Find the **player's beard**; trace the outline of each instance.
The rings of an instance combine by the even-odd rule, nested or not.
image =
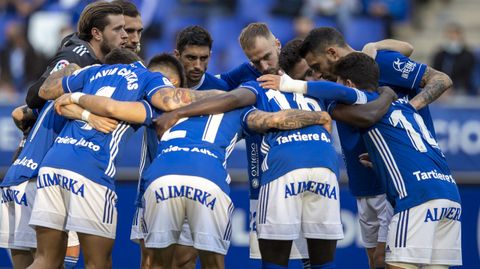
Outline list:
[[[272,74],[274,75],[278,75],[280,70],[280,68],[278,67],[274,68],[271,68],[267,69],[262,72],[262,75]]]
[[[114,47],[111,47],[104,38],[100,44],[100,49],[103,55],[105,55],[109,53]]]

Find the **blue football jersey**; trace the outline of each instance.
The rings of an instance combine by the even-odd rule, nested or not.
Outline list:
[[[229,89],[233,89],[237,87],[242,83],[255,80],[262,75],[250,62],[246,62],[231,70],[225,73],[220,74],[220,78],[226,82],[229,88]]]
[[[195,90],[211,90],[213,89],[222,90],[226,91],[231,89],[228,84],[224,80],[220,79],[209,73],[205,73],[202,77],[199,83],[195,86],[190,89]]]
[[[124,122],[120,122],[115,130],[111,133],[106,134],[97,131],[83,121],[68,121],[42,162],[42,166],[65,169],[75,172],[109,188],[114,189],[114,177],[116,173],[116,157],[125,142],[139,126]],[[149,100],[160,89],[166,87],[172,87],[170,82],[159,73],[153,73],[147,70],[140,61],[129,65],[110,65],[95,66],[83,69],[63,79],[62,86],[66,92],[75,92],[81,90],[85,93],[108,97],[121,101],[142,101],[146,108],[147,114],[147,121],[153,117],[152,109],[144,99]],[[37,185],[49,183],[39,179]]]
[[[378,177],[371,168],[367,168],[360,164],[358,158],[359,154],[365,153],[366,149],[361,134],[357,128],[338,122],[337,123],[338,130],[347,172],[349,188],[352,194],[357,197],[366,196],[373,196],[385,193],[385,180]],[[392,51],[382,50],[377,53],[376,60],[380,71],[379,86],[390,86],[400,97],[407,96],[413,97],[419,90],[419,85],[426,68],[424,64],[418,63],[413,61],[396,51]],[[434,134],[433,124],[427,107],[420,111],[431,133]]]
[[[226,167],[228,157],[234,148],[236,142],[241,139],[244,135],[242,124],[242,115],[251,108],[243,108],[221,114],[184,118],[178,121],[176,125],[163,134],[158,149],[157,156],[149,168],[145,171],[144,176],[146,183],[145,188],[156,179],[162,176],[169,175],[185,175],[202,177],[212,181],[220,187],[225,193],[229,194],[229,189],[230,177],[227,172]]]
[[[387,178],[387,196],[394,207],[395,213],[408,209],[434,199],[446,199],[461,203],[456,183],[447,164],[446,160],[435,139],[428,129],[423,119],[411,105],[404,99],[400,99],[393,103],[389,110],[380,121],[364,133],[364,137],[370,157],[378,174],[383,178]]]
[[[40,166],[45,155],[64,126],[67,120],[63,117],[55,113],[53,101],[48,101],[38,116],[37,120],[27,138],[25,141],[24,148],[18,157],[9,168],[0,186],[10,186],[17,185],[29,180],[29,179],[37,177]]]
[[[262,139],[261,134],[252,134],[245,137],[246,150],[247,154],[247,166],[250,190],[249,192],[250,198],[255,200],[258,199],[259,194],[260,180],[262,172],[261,167],[261,163],[263,162],[263,158],[260,152],[260,147]],[[262,75],[259,71],[255,69],[251,63],[245,62],[232,70],[221,74],[220,78],[226,82],[230,90],[238,87],[242,83],[255,80]]]
[[[304,128],[284,131],[271,131],[264,134],[261,146],[261,151],[263,156],[261,185],[268,183],[280,177],[293,170],[303,168],[324,167],[329,169],[338,175],[338,166],[336,153],[334,149],[330,134],[322,125],[313,125]],[[255,80],[241,85],[241,87],[251,90],[257,97],[256,107],[264,111],[271,112],[275,112],[286,109],[298,109],[312,111],[320,111],[325,110],[324,104],[316,100],[302,95],[303,94],[284,93],[274,90],[264,90]]]

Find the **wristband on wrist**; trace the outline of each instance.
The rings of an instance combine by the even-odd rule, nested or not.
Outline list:
[[[76,104],[80,103],[79,102],[80,97],[86,94],[79,92],[74,92],[76,93],[72,93],[70,97],[71,101]]]
[[[92,114],[87,110],[83,110],[82,114],[81,115],[83,121],[88,122],[90,114]]]
[[[307,92],[307,82],[305,81],[299,80],[295,80],[289,77],[289,76],[285,74],[281,76],[280,83],[280,91],[290,92],[301,93],[303,94]]]

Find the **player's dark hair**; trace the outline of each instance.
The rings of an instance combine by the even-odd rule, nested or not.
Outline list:
[[[128,64],[133,63],[138,61],[142,61],[143,62],[141,58],[135,53],[128,49],[122,48],[114,48],[105,56],[105,60],[104,63],[112,65],[113,64]]]
[[[140,13],[135,5],[135,4],[130,1],[126,0],[115,0],[110,3],[113,3],[119,5],[123,10],[123,14],[126,16],[131,17],[135,17],[140,16]]]
[[[320,27],[312,30],[307,36],[304,40],[300,49],[300,56],[305,57],[307,53],[311,52],[316,53],[324,53],[329,46],[335,45],[341,47],[348,47],[343,36],[339,31],[334,28],[330,27]]]
[[[366,54],[359,52],[353,52],[341,58],[340,58],[334,66],[333,70],[333,74],[342,79],[345,80],[349,79],[355,84],[357,88],[362,89],[376,91],[378,86],[379,74],[379,69],[377,63],[371,57]]]
[[[288,74],[292,71],[296,64],[300,62],[302,58],[299,51],[303,41],[300,39],[295,39],[288,42],[282,47],[279,58],[279,65],[283,71]]]
[[[210,50],[212,47],[213,40],[209,32],[204,28],[195,24],[194,26],[189,26],[180,31],[177,36],[176,43],[176,48],[181,54],[186,46],[190,45],[199,46],[208,46]]]
[[[171,54],[167,53],[164,53],[156,55],[149,61],[148,65],[149,70],[152,67],[166,65],[176,70],[179,75],[180,79],[180,87],[186,87],[186,76],[185,71],[182,64],[181,63],[176,57]]]
[[[112,3],[108,2],[100,1],[98,2],[94,2],[86,6],[82,12],[79,19],[77,29],[79,38],[85,41],[90,41],[93,37],[90,31],[94,28],[98,28],[102,32],[110,22],[107,15],[123,15],[123,9],[117,4]]]
[[[239,37],[239,41],[241,46],[243,50],[252,48],[255,44],[255,41],[257,37],[263,37],[267,39],[273,37],[273,35],[266,24],[264,23],[250,23],[249,25],[242,29],[242,30]]]

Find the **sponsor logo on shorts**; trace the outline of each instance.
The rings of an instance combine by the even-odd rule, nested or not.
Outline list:
[[[0,188],[2,192],[1,202],[2,204],[4,203],[13,202],[19,205],[21,205],[28,206],[27,198],[25,193],[21,194],[19,190],[8,189]]]
[[[216,202],[216,198],[209,193],[200,189],[195,188],[190,186],[183,185],[179,186],[173,185],[174,186],[169,186],[165,188],[161,187],[157,190],[155,190],[155,197],[157,203],[165,201],[171,198],[184,197],[191,200],[198,202],[210,209],[213,210]]]
[[[31,159],[26,159],[28,158],[24,157],[21,159],[16,159],[13,164],[15,167],[15,165],[19,165],[24,166],[31,169],[32,170],[36,170],[38,166],[38,164]]]
[[[285,198],[298,195],[306,191],[314,193],[328,198],[337,200],[337,191],[336,186],[333,186],[327,183],[321,183],[313,181],[301,181],[301,182],[285,184]]]
[[[426,213],[424,222],[430,222],[439,221],[442,219],[449,219],[451,220],[460,221],[461,213],[461,208],[455,207],[449,207],[447,208],[443,207],[441,208],[428,208]]]
[[[84,192],[85,188],[84,184],[80,184],[77,180],[67,177],[57,173],[51,174],[42,174],[38,176],[37,181],[37,189],[42,189],[48,187],[57,185],[66,190],[69,191],[75,195],[80,195],[84,199]]]

